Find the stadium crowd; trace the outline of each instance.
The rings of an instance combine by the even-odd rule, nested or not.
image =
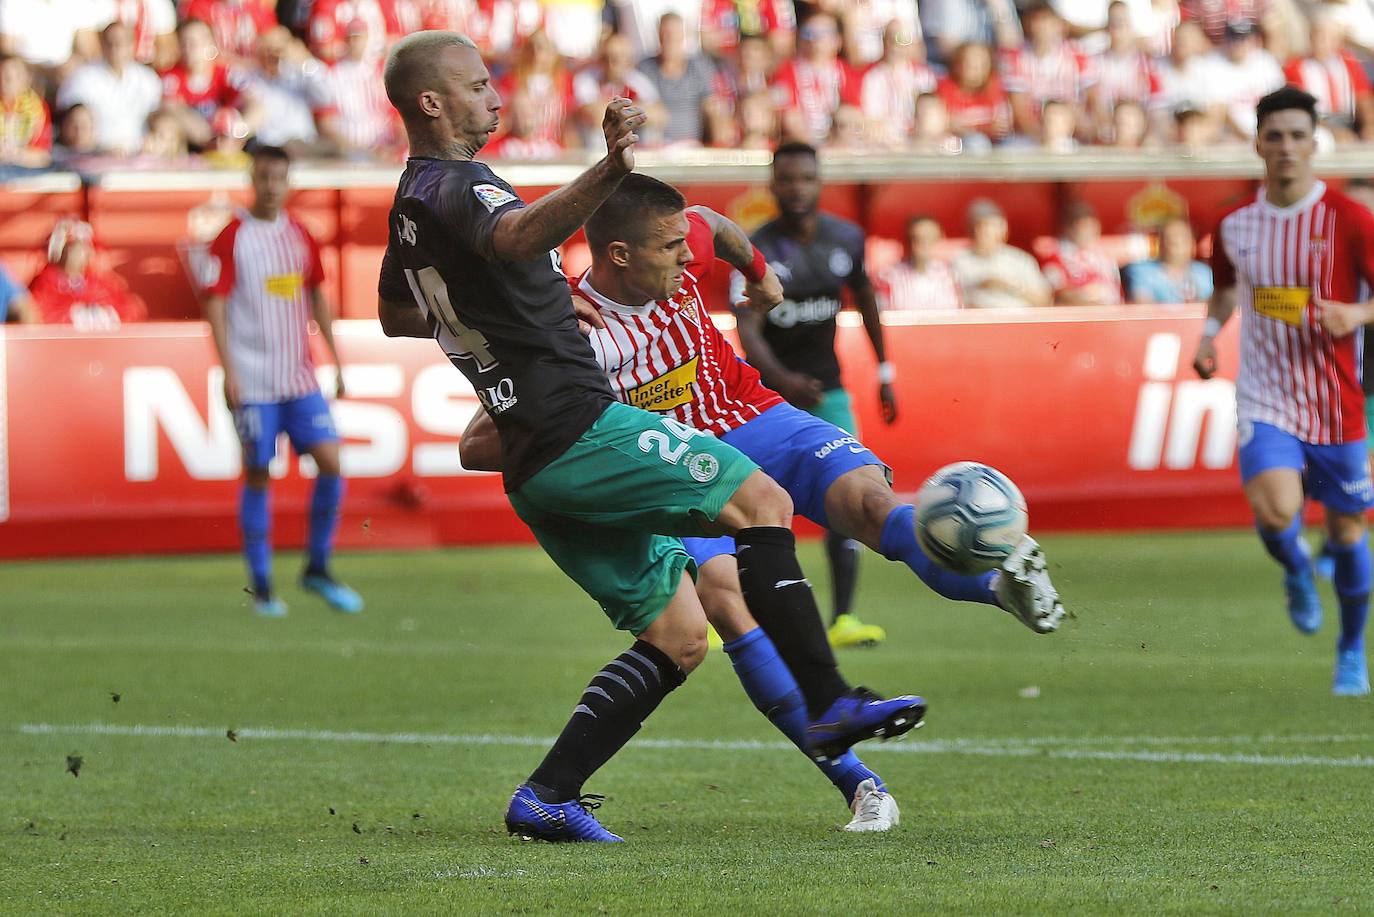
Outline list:
[[[1326,146],[1374,138],[1374,96],[1366,73],[1374,54],[1374,0],[638,0],[6,0],[0,7],[0,169],[7,175],[54,166],[74,169],[237,163],[245,145],[259,141],[313,157],[397,161],[405,144],[381,89],[380,68],[390,42],[418,28],[452,28],[475,38],[506,102],[503,131],[485,154],[491,159],[547,159],[594,143],[602,106],[615,94],[631,97],[653,113],[645,147],[768,148],[790,138],[842,149],[896,149],[951,154],[1009,146],[1065,152],[1087,144],[1136,149],[1175,144],[1199,148],[1250,140],[1256,99],[1288,80],[1319,98]]]

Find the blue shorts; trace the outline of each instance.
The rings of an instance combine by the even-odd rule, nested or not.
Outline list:
[[[276,444],[279,434],[285,431],[296,454],[303,454],[321,442],[336,442],[338,438],[327,403],[319,390],[302,397],[284,402],[250,403],[241,405],[234,413],[235,424],[244,452],[245,466],[252,469],[266,469],[276,455]]]
[[[760,416],[725,434],[720,438],[747,456],[788,492],[794,502],[795,512],[825,527],[829,527],[824,505],[825,494],[836,479],[854,469],[871,465],[888,470],[885,464],[853,436],[829,422],[784,402],[769,409]],[[734,539],[726,536],[714,538],[683,538],[685,546],[699,567],[714,556],[734,553]]]
[[[1239,459],[1242,481],[1247,482],[1262,472],[1275,468],[1291,468],[1302,474],[1307,496],[1338,512],[1359,513],[1374,507],[1374,486],[1371,482],[1369,456],[1365,440],[1361,440],[1340,444],[1322,445],[1306,443],[1295,436],[1269,424],[1241,421]]]

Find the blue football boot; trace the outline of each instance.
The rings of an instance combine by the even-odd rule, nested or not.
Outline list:
[[[271,595],[263,596],[255,595],[253,601],[255,613],[260,617],[269,618],[283,618],[289,613],[286,605],[281,599]]]
[[[526,783],[518,787],[511,799],[505,818],[505,824],[508,832],[525,840],[542,840],[552,842],[624,842],[622,838],[606,830],[591,814],[592,810],[600,807],[603,796],[586,793],[574,801],[552,804],[541,801]]]
[[[1298,573],[1284,573],[1284,584],[1288,614],[1294,626],[1303,633],[1312,634],[1318,631],[1321,625],[1323,612],[1320,598],[1317,589],[1310,552],[1305,543],[1300,541],[1307,562]]]
[[[318,594],[336,611],[348,614],[359,614],[363,609],[364,603],[360,595],[348,586],[339,582],[327,573],[307,572],[302,577],[301,584],[304,589]]]
[[[1370,686],[1365,655],[1363,648],[1338,651],[1333,681],[1332,691],[1335,696],[1364,696],[1370,694]]]
[[[885,699],[865,688],[859,687],[842,696],[810,724],[808,731],[808,751],[815,760],[826,760],[842,754],[857,742],[872,738],[895,738],[922,724],[927,705],[924,699],[918,696],[906,695]]]

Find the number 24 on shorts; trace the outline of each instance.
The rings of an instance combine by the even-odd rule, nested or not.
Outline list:
[[[638,447],[647,454],[656,450],[660,458],[668,464],[677,465],[686,454],[685,466],[694,480],[705,484],[715,478],[719,471],[719,461],[708,452],[687,453],[693,437],[708,435],[670,417],[658,418],[669,433],[656,430],[647,430],[641,433],[638,439]]]

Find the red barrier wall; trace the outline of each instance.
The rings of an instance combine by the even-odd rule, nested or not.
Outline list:
[[[1195,307],[1041,312],[1008,316],[973,314],[917,324],[911,317],[891,316],[887,348],[899,368],[900,421],[886,428],[877,417],[873,362],[861,329],[845,314],[838,341],[867,443],[893,466],[898,491],[912,492],[938,466],[960,459],[985,460],[1012,475],[1029,499],[1033,527],[1087,529],[1241,524],[1248,520],[1234,471],[1235,432],[1233,386],[1226,378],[1198,381],[1187,367],[1203,311]],[[225,549],[236,545],[238,452],[205,328],[197,323],[132,327],[118,337],[83,336],[58,330],[9,330],[0,345],[0,557]],[[351,397],[335,405],[349,487],[340,542],[351,547],[480,543],[529,539],[509,508],[495,476],[466,474],[456,463],[456,439],[478,404],[470,388],[432,342],[386,339],[372,322],[341,322],[338,327]],[[297,461],[282,461],[274,496],[277,544],[300,544],[309,484]],[[1224,372],[1235,370],[1234,323],[1221,341]]]

